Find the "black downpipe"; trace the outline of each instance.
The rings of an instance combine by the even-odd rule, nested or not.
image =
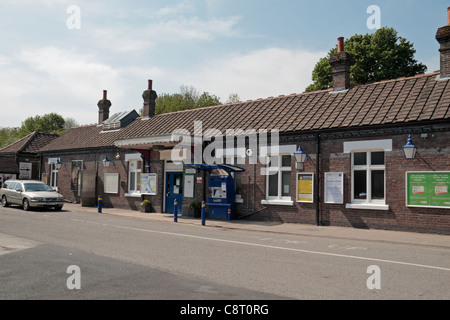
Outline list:
[[[315,189],[315,193],[316,213],[316,225],[320,227],[320,198],[319,194],[320,188],[320,184],[319,186],[320,181],[319,177],[320,173],[320,134],[318,131],[316,134],[316,168]]]

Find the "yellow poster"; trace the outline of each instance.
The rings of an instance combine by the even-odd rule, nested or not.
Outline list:
[[[297,202],[313,202],[313,174],[311,173],[307,173],[303,174],[301,173],[297,174]]]

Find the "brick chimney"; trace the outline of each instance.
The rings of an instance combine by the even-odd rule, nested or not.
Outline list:
[[[340,37],[338,40],[338,52],[332,55],[329,62],[332,67],[333,83],[333,91],[336,92],[345,90],[349,89],[350,85],[350,68],[354,61],[350,54],[344,51],[344,38]]]
[[[446,78],[450,77],[450,6],[447,9],[447,25],[438,29],[436,36],[436,40],[439,42],[440,46],[440,78]]]
[[[99,101],[97,105],[98,105],[99,111],[98,124],[102,124],[103,122],[109,118],[109,110],[111,106],[112,105],[110,100],[107,99],[107,90],[103,90],[103,99]]]
[[[144,91],[142,96],[144,100],[144,108],[143,117],[145,118],[152,117],[155,115],[156,103],[157,95],[156,91],[152,90],[152,80],[148,80],[148,90]]]

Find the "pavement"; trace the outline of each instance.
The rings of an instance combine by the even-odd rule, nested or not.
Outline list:
[[[206,220],[204,228],[222,228],[249,231],[269,232],[273,233],[297,235],[338,238],[352,240],[359,240],[385,242],[409,244],[450,248],[450,235],[431,234],[408,232],[373,229],[359,229],[348,227],[326,226],[320,226],[290,223],[279,223],[263,221],[241,220],[226,221],[224,220]],[[102,208],[102,214],[109,215],[115,215],[137,219],[150,220],[175,224],[173,214],[157,213],[143,213],[138,211],[115,208]],[[83,207],[78,204],[69,203],[64,205],[63,211],[91,212],[99,215],[97,207]],[[182,224],[201,226],[201,219],[183,216],[178,216],[177,223]]]

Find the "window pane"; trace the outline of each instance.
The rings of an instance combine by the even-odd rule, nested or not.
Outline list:
[[[269,196],[277,197],[278,195],[278,173],[275,174],[269,175]]]
[[[385,198],[384,189],[385,185],[384,180],[384,170],[373,170],[371,173],[371,179],[372,199],[375,200],[382,200]]]
[[[139,191],[140,191],[140,178],[141,174],[142,173],[138,172],[136,174],[136,190]]]
[[[135,186],[136,182],[135,172],[130,172],[129,191],[133,191],[135,190]]]
[[[361,171],[354,171],[354,199],[366,199],[367,197],[367,174],[365,170]]]
[[[282,158],[282,167],[291,167],[291,156],[289,155],[283,155]]]
[[[384,165],[385,163],[385,152],[371,152],[371,164],[374,165]]]
[[[366,152],[361,152],[359,153],[354,153],[354,165],[366,165],[367,163],[367,156]]]
[[[291,194],[290,195],[291,177],[291,172],[289,171],[283,171],[282,174],[282,196],[288,196],[288,198]]]

